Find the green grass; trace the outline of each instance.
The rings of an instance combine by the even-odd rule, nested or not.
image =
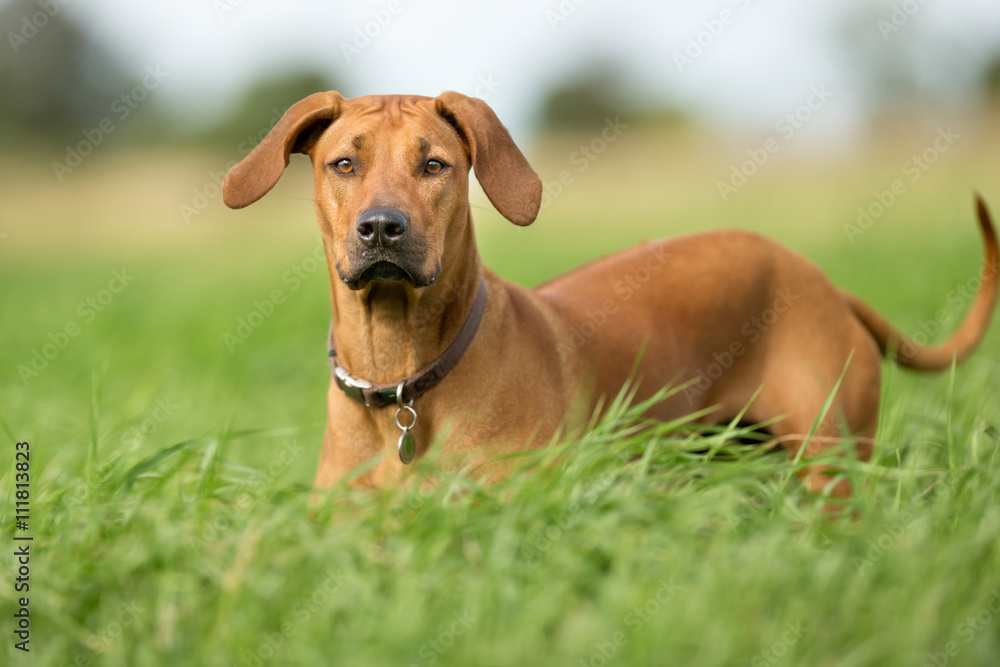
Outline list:
[[[369,493],[340,488],[311,501],[329,378],[323,347],[329,312],[325,268],[308,275],[294,291],[281,277],[311,253],[316,237],[307,184],[281,183],[285,193],[240,217],[212,208],[176,238],[108,235],[81,246],[82,232],[68,229],[72,241],[33,241],[30,225],[13,226],[1,244],[0,427],[12,464],[15,441],[31,442],[31,655],[13,650],[13,465],[3,466],[0,586],[4,664],[103,665],[783,665],[993,665],[1000,662],[1000,336],[995,325],[979,353],[951,374],[917,375],[886,366],[878,450],[873,464],[850,467],[858,492],[846,519],[834,520],[795,483],[795,461],[736,443],[734,429],[696,437],[673,425],[648,425],[623,404],[579,441],[519,458],[526,470],[490,487],[425,460],[414,467],[427,484]],[[860,294],[911,333],[945,304],[949,291],[975,274],[980,255],[968,189],[945,164],[856,244],[848,244],[839,227],[868,193],[841,193],[834,179],[812,186],[816,199],[833,203],[812,215],[802,202],[811,195],[797,190],[786,205],[761,203],[802,169],[777,169],[717,214],[711,199],[711,169],[690,178],[708,184],[707,195],[679,182],[663,206],[629,200],[635,226],[614,222],[614,204],[577,212],[576,197],[595,201],[592,183],[575,183],[534,227],[517,231],[484,207],[476,216],[483,257],[510,279],[533,284],[602,252],[650,236],[732,224],[766,231],[812,257],[840,284]],[[222,336],[276,288],[286,297],[258,329],[230,353]],[[38,376],[23,381],[17,369],[71,320],[81,329]],[[136,277],[88,322],[77,305],[101,292],[121,267]],[[78,202],[97,183],[106,195],[121,188],[103,176],[79,183]],[[92,202],[80,214],[101,226],[100,207]],[[580,243],[558,243],[568,229],[579,235]],[[184,201],[188,184],[175,185],[174,201]],[[811,242],[802,221],[822,229]],[[603,192],[608,202],[618,201],[613,182]],[[12,193],[11,210],[31,213]],[[263,222],[280,211],[282,225]]]

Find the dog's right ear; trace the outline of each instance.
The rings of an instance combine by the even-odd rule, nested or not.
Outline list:
[[[343,98],[338,92],[330,91],[311,95],[291,106],[263,140],[240,162],[229,171],[223,183],[223,200],[228,207],[238,209],[253,203],[266,194],[276,184],[288,163],[291,153],[308,153],[320,135],[339,115]]]

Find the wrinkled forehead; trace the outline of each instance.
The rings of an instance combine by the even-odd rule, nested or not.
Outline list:
[[[434,150],[465,153],[465,145],[455,128],[438,112],[434,98],[415,96],[367,96],[345,100],[339,116],[324,133],[318,146],[321,152],[352,150],[366,153],[387,150],[413,152],[430,155]]]

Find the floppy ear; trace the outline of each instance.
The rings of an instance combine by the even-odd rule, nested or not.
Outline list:
[[[310,95],[289,108],[278,122],[260,143],[240,162],[229,171],[223,183],[223,199],[226,205],[235,209],[244,207],[256,201],[267,193],[277,182],[288,163],[291,153],[308,153],[319,136],[339,114],[343,98],[339,93],[331,91]]]
[[[523,226],[531,224],[538,214],[542,195],[542,183],[495,114],[487,104],[479,99],[449,91],[441,94],[436,100],[437,112],[456,128],[469,147],[471,162],[477,178],[491,202],[505,218],[518,225]]]

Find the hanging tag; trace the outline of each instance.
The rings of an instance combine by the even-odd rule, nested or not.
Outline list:
[[[397,391],[397,402],[399,406],[395,414],[395,423],[402,431],[397,443],[398,456],[403,464],[408,464],[413,460],[416,450],[416,441],[414,435],[410,432],[417,420],[417,414],[412,405],[412,400],[406,405],[402,405],[402,383]],[[404,426],[400,421],[400,414],[404,412],[409,412],[412,418],[409,424]]]
[[[409,431],[409,429],[404,429],[398,441],[397,447],[400,460],[405,464],[410,463],[414,458],[416,447],[415,437]]]

